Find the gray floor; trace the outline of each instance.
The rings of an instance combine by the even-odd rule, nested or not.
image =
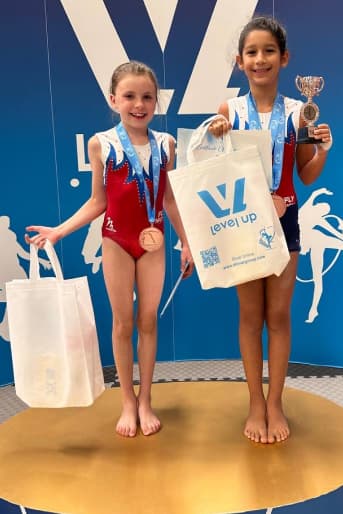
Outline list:
[[[189,361],[156,363],[154,382],[187,381],[221,380],[226,381],[245,381],[241,360],[228,360],[212,361]],[[322,366],[316,366],[290,363],[286,382],[286,386],[323,396],[343,407],[343,368],[337,368]],[[0,424],[12,416],[28,408],[16,395],[14,386],[0,387]],[[104,368],[106,387],[118,387],[118,381],[114,366]],[[138,370],[135,364],[134,373],[134,381],[138,383]],[[264,377],[267,382],[267,363],[264,363]]]

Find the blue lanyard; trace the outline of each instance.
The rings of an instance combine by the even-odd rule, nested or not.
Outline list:
[[[282,171],[284,146],[285,118],[285,108],[284,97],[278,92],[274,102],[268,129],[269,128],[271,132],[272,142],[273,163],[272,165],[273,185],[272,183],[273,192],[277,190],[280,184]],[[257,110],[254,98],[250,92],[246,95],[248,107],[249,129],[262,129],[261,122]]]
[[[145,180],[144,177],[143,167],[132,144],[127,132],[122,123],[119,123],[116,127],[117,133],[124,150],[133,168],[144,187],[147,212],[148,219],[150,223],[154,223],[156,216],[155,204],[158,192],[161,160],[160,162],[160,152],[156,140],[152,131],[148,128],[148,136],[151,150],[152,162],[153,184],[153,202],[151,202],[150,193]]]

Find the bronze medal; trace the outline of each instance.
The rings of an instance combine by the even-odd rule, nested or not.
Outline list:
[[[284,199],[280,196],[273,193],[272,192],[272,197],[277,214],[280,219],[285,213],[287,207]]]
[[[145,251],[150,252],[156,251],[162,247],[164,240],[164,236],[161,230],[153,226],[144,229],[140,232],[139,239],[139,244]]]

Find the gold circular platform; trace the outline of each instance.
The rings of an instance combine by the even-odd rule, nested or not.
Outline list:
[[[41,510],[74,514],[209,514],[247,511],[294,503],[322,495],[343,485],[343,408],[318,396],[291,389],[285,389],[285,405],[293,436],[284,443],[265,445],[250,442],[242,434],[248,399],[246,384],[225,382],[157,384],[153,386],[154,406],[163,423],[163,429],[156,436],[146,437],[139,433],[134,439],[123,438],[115,434],[115,423],[120,410],[119,389],[108,389],[90,408],[68,409],[29,409],[15,416],[0,426],[0,497],[14,503]]]

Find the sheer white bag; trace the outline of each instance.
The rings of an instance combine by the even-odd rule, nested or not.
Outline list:
[[[16,393],[25,403],[32,407],[70,407],[90,405],[104,390],[104,383],[94,316],[87,276],[64,280],[58,257],[49,240],[44,248],[51,262],[55,277],[40,277],[37,250],[34,245],[30,245],[30,270],[28,279],[14,280],[6,284],[6,292],[9,328]]]

